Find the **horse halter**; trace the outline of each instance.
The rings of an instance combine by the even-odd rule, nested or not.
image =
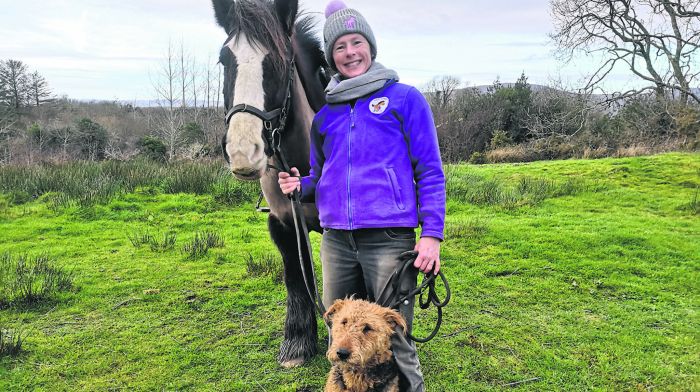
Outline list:
[[[257,117],[263,121],[263,126],[262,135],[265,145],[265,152],[266,156],[271,157],[281,150],[280,148],[282,132],[285,130],[287,118],[290,110],[291,102],[291,94],[294,81],[295,68],[295,61],[292,53],[288,65],[289,73],[286,92],[282,105],[278,108],[267,112],[251,105],[244,104],[238,104],[229,109],[225,116],[225,124],[228,126],[234,114],[243,112],[251,114]],[[275,120],[277,126],[273,127]]]

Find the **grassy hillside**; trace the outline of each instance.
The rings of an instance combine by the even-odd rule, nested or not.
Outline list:
[[[418,347],[429,391],[533,390],[575,390],[688,391],[700,389],[700,206],[700,155],[675,153],[649,157],[484,166],[448,166],[448,218],[442,260],[454,294],[438,338]],[[219,197],[221,192],[169,193],[166,181],[131,186],[102,197],[82,199],[47,188],[48,177],[61,175],[59,167],[29,188],[31,174],[0,167],[0,255],[4,255],[0,293],[0,330],[21,331],[24,338],[20,355],[0,355],[0,390],[187,390],[284,391],[321,390],[329,364],[321,354],[304,367],[288,370],[279,368],[275,359],[282,337],[285,291],[278,277],[280,261],[266,231],[265,215],[254,212],[250,195],[241,198]],[[23,256],[29,260],[43,256],[72,279],[72,284],[45,296],[25,301],[10,289],[13,277],[10,266]],[[183,250],[197,235],[222,238],[223,243],[200,256]],[[416,317],[417,333],[424,336],[432,326],[433,314],[420,314]],[[321,237],[312,234],[316,251]],[[323,335],[319,342],[322,352],[326,349]]]

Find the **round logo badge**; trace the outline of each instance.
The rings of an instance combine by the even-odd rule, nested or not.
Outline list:
[[[384,112],[387,108],[389,104],[389,101],[388,97],[380,97],[382,98],[377,98],[371,101],[369,105],[369,108],[372,113],[376,114],[380,114]]]

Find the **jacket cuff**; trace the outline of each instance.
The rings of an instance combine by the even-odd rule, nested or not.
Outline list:
[[[437,239],[441,241],[441,242],[444,241],[444,236],[442,232],[436,231],[427,230],[423,230],[421,233],[421,238],[426,237],[432,237]]]
[[[300,195],[301,201],[306,202],[315,202],[315,188],[311,179],[308,175],[300,178],[300,189],[301,187]]]

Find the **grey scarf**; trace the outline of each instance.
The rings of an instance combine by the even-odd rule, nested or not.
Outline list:
[[[388,69],[376,62],[373,62],[370,68],[363,74],[350,79],[341,79],[340,74],[334,75],[325,90],[326,94],[326,99],[328,103],[337,103],[346,102],[372,93],[380,89],[390,80],[399,80],[398,74],[394,70]]]

